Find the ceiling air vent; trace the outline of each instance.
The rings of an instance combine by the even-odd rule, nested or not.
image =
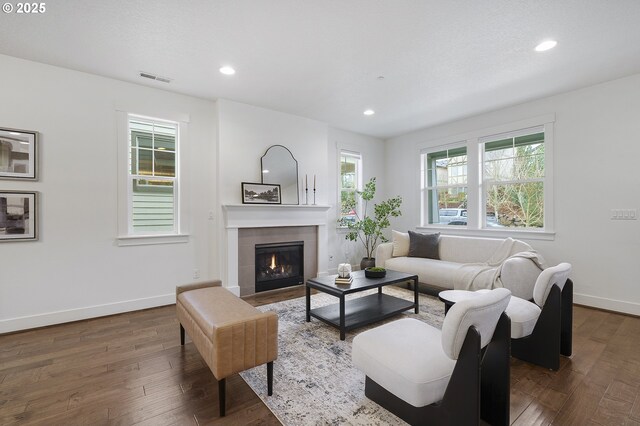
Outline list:
[[[166,83],[170,83],[172,79],[165,77],[160,76],[145,72],[140,72],[139,74],[141,77],[150,79],[155,80]]]

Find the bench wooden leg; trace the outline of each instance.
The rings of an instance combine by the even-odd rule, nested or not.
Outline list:
[[[219,407],[220,417],[224,417],[225,415],[225,399],[226,401],[225,394],[226,392],[225,387],[226,379],[220,379],[219,381],[218,379],[219,395]]]
[[[268,395],[271,396],[273,392],[273,361],[267,363],[267,367],[268,391]]]
[[[181,323],[180,326],[180,337],[181,345],[184,345],[185,343],[185,330]]]

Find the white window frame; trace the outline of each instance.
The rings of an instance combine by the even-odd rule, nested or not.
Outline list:
[[[430,224],[428,222],[429,208],[430,210],[428,194],[430,190],[467,187],[467,195],[469,190],[469,163],[468,148],[466,145],[466,141],[458,141],[445,146],[435,147],[421,150],[420,156],[421,180],[420,186],[421,190],[421,224],[424,226],[443,226],[438,223]],[[427,167],[426,160],[429,154],[458,149],[463,147],[467,148],[467,182],[464,184],[437,186],[437,175],[436,178],[436,186],[429,186],[428,165]]]
[[[337,200],[337,209],[338,219],[341,219],[341,195],[343,190],[342,183],[342,173],[341,171],[342,157],[350,157],[356,159],[356,186],[355,190],[362,191],[363,185],[363,162],[362,153],[344,149],[340,149],[338,157],[338,177]],[[357,210],[359,214],[362,214],[362,199],[357,199]],[[338,222],[338,229],[347,229],[347,226],[342,226]]]
[[[436,230],[447,234],[458,235],[494,237],[503,237],[512,236],[518,238],[538,240],[551,240],[555,239],[554,216],[554,188],[553,184],[554,170],[553,158],[555,113],[545,115],[484,129],[480,129],[463,134],[434,141],[419,146],[421,200],[419,216],[421,220],[421,225],[415,228],[419,230],[432,231]],[[485,227],[486,199],[483,178],[483,162],[484,142],[503,136],[507,136],[511,134],[526,134],[535,129],[544,129],[544,149],[545,172],[543,181],[544,189],[544,228],[540,229],[528,228],[508,228],[502,229]],[[422,198],[425,190],[425,172],[421,155],[458,147],[462,144],[466,144],[468,161],[467,178],[468,191],[467,196],[467,226],[452,226],[424,223],[425,200]]]
[[[480,225],[483,229],[487,229],[486,222],[486,207],[488,187],[496,182],[485,179],[484,175],[485,157],[485,144],[495,141],[505,139],[510,139],[523,136],[540,133],[545,133],[545,125],[533,127],[532,128],[520,129],[513,131],[494,135],[490,135],[479,138],[478,142],[480,146],[481,164],[480,184],[481,190],[481,208]],[[542,182],[545,194],[546,192],[546,186],[545,177],[523,180],[497,181],[502,184],[508,184],[532,182]],[[543,231],[547,228],[547,220],[546,215],[547,211],[545,199],[543,201],[544,207],[543,214],[543,227],[539,229]],[[544,143],[545,147],[545,176],[546,174],[546,150],[547,146],[545,137]],[[525,228],[522,230],[535,230],[535,228]]]
[[[188,137],[188,121],[183,116],[175,117],[160,118],[153,116],[118,110],[117,115],[118,141],[118,233],[117,242],[119,246],[177,243],[188,242],[187,224],[185,211],[186,201],[184,180],[181,172],[183,168],[184,147]],[[130,170],[130,129],[129,122],[131,118],[149,122],[176,124],[177,131],[175,159],[175,178],[169,179],[174,181],[174,227],[172,231],[152,231],[143,233],[134,232],[132,218],[133,191],[132,186],[133,179],[140,178],[148,179],[150,176],[143,176],[131,175]]]

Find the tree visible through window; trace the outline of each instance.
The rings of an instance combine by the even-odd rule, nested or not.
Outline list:
[[[484,178],[483,187],[485,194],[485,206],[487,217],[495,217],[496,222],[502,226],[513,227],[544,228],[544,183],[545,171],[544,132],[534,133],[497,140],[489,140],[484,143],[483,174]]]
[[[133,116],[129,116],[130,157],[129,172],[130,205],[129,214],[129,221],[130,233],[137,234],[170,233],[177,233],[177,167],[178,123],[155,120]]]
[[[525,121],[529,126],[503,125],[495,129],[510,129],[505,132],[476,131],[467,133],[465,140],[442,147],[423,150],[421,154],[422,225],[452,225],[465,226],[470,230],[489,229],[511,229],[516,230],[553,232],[553,182],[546,170],[552,164],[550,154],[553,138],[553,117],[547,116]]]

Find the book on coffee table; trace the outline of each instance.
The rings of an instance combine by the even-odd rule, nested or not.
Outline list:
[[[341,277],[337,276],[335,279],[335,283],[339,285],[347,285],[352,283],[353,281],[353,277],[349,275],[348,277]]]

